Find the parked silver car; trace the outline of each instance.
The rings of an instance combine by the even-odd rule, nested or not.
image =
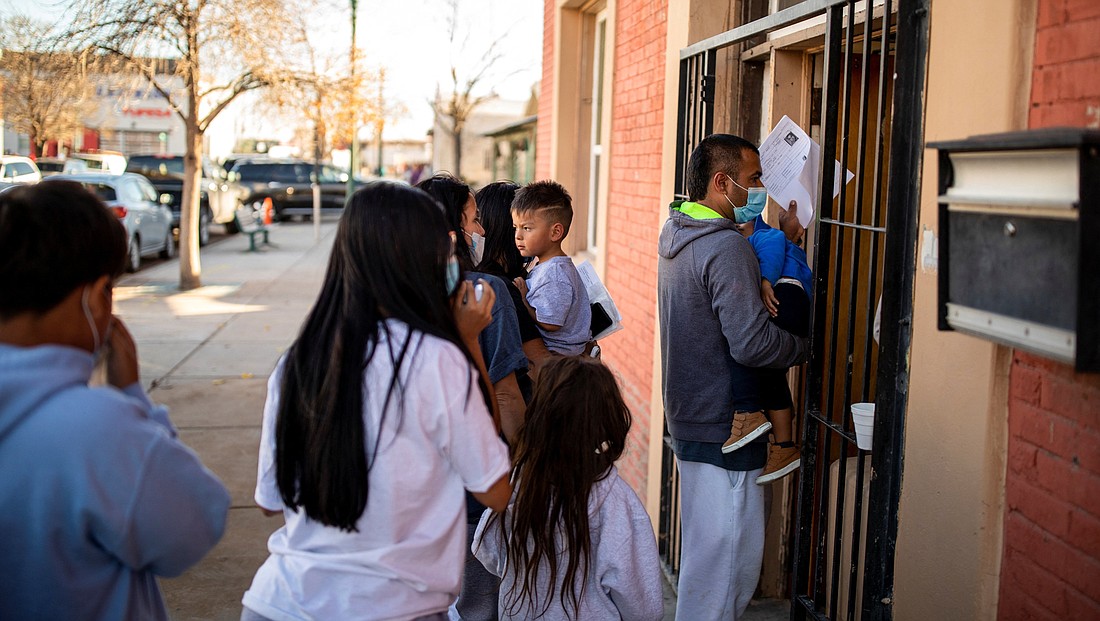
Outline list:
[[[143,256],[158,255],[162,258],[171,258],[175,256],[176,247],[174,242],[171,210],[166,206],[167,198],[162,199],[148,180],[141,175],[130,173],[115,175],[99,173],[82,173],[67,175],[56,175],[45,178],[44,183],[65,180],[81,183],[100,197],[122,221],[127,232],[128,251],[126,269],[131,272],[138,271]]]

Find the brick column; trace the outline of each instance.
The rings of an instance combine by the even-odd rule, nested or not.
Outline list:
[[[663,124],[665,115],[664,96],[667,0],[620,0],[616,6],[615,38],[606,253],[608,269],[605,283],[623,316],[624,330],[609,338],[604,348],[606,361],[618,374],[625,399],[634,416],[627,452],[619,465],[621,475],[646,502],[649,433],[661,433],[661,429],[649,430],[654,340],[656,336],[656,278],[658,229],[653,225],[657,214],[668,207],[660,193]]]
[[[544,18],[542,72],[538,104],[538,119],[536,129],[536,145],[535,180],[548,179],[550,175],[552,155],[551,150],[554,98],[554,74],[556,34],[555,23],[557,0],[544,0]]]
[[[1077,374],[1068,366],[1017,350],[1010,369],[1008,461],[1005,490],[1004,546],[998,612],[998,619],[1100,619],[1100,374]],[[1039,0],[1029,121],[1030,128],[1057,126],[1100,126],[1100,0]]]

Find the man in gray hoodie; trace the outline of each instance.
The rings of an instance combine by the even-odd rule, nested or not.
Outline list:
[[[673,201],[659,241],[658,288],[665,416],[680,471],[683,539],[676,618],[685,620],[736,619],[743,614],[758,583],[763,554],[764,532],[763,488],[753,483],[766,461],[765,423],[749,367],[787,368],[806,359],[807,342],[774,326],[761,300],[759,263],[749,242],[737,231],[737,222],[748,220],[754,205],[759,209],[762,189],[759,153],[754,144],[731,134],[714,134],[705,138],[690,156],[687,174],[689,201]],[[731,435],[731,421],[735,434],[742,428],[748,441],[737,452],[722,453],[722,443]]]

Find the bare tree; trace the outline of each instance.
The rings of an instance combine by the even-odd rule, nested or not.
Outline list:
[[[283,0],[82,0],[77,6],[71,38],[83,46],[100,51],[146,79],[160,93],[185,126],[184,175],[180,231],[180,288],[186,290],[202,286],[198,236],[202,138],[213,120],[241,94],[279,81],[279,63],[273,56],[297,45],[285,28],[286,16],[291,13]],[[157,71],[166,65],[162,57],[171,58],[174,71],[171,77]],[[182,82],[182,88],[172,88],[165,77]]]
[[[95,110],[94,89],[88,77],[90,55],[58,48],[49,25],[24,16],[19,15],[0,19],[0,102],[3,112],[2,117],[19,131],[29,136],[32,156],[41,155],[47,142],[54,139],[60,142],[71,140],[75,133],[81,129],[83,119]]]
[[[386,69],[382,68],[377,71],[373,94],[370,99],[372,103],[370,109],[373,117],[368,123],[373,126],[377,152],[377,174],[382,177],[384,172],[383,157],[383,136],[385,128],[388,124],[396,122],[407,114],[407,107],[400,102],[387,97],[386,88]]]
[[[279,88],[270,93],[263,106],[280,115],[290,114],[298,120],[307,122],[310,126],[309,132],[315,162],[319,162],[333,148],[348,148],[359,127],[376,123],[379,112],[372,94],[378,89],[376,85],[384,74],[384,70],[370,71],[365,69],[362,59],[367,56],[361,50],[357,50],[355,72],[348,72],[346,56],[321,52],[306,36],[306,25],[303,19],[299,26],[301,44],[296,58],[290,60],[284,69]]]
[[[494,39],[480,54],[480,58],[465,67],[464,57],[478,55],[471,50],[470,42],[472,31],[463,27],[460,14],[460,0],[445,0],[449,9],[448,32],[451,49],[449,74],[451,83],[449,94],[442,94],[438,86],[434,101],[430,102],[436,117],[440,124],[453,139],[454,175],[461,177],[462,146],[464,129],[469,118],[477,107],[496,96],[492,89],[485,90],[485,82],[493,78],[502,79],[507,76],[495,76],[494,72],[504,55],[500,45],[505,39]]]

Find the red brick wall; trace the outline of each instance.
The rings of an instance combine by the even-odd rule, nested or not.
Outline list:
[[[1038,6],[1038,19],[1035,43],[1033,82],[1029,123],[1030,127],[1077,126],[1100,127],[1100,0],[1040,0]]]
[[[653,380],[653,351],[657,327],[655,315],[658,221],[667,204],[660,193],[662,132],[665,111],[663,107],[667,0],[620,0],[616,6],[616,14],[608,208],[606,249],[607,269],[605,282],[623,317],[624,330],[608,338],[603,345],[604,359],[618,373],[625,398],[635,416],[628,452],[619,464],[620,472],[645,501],[649,434],[662,431],[649,429],[651,388]]]
[[[1005,546],[1001,577],[999,619],[1100,619],[1100,375],[1074,374],[1070,367],[1023,352],[1015,352],[1010,375],[1008,465],[1006,484]]]
[[[1023,352],[1015,352],[1010,372],[1008,462],[1005,491],[1004,547],[998,613],[999,619],[1100,619],[1100,374],[1075,374],[1071,367]],[[1039,0],[1029,126],[1035,128],[1061,125],[1100,126],[1100,0]]]
[[[544,0],[544,17],[542,74],[538,104],[538,120],[536,130],[536,146],[535,179],[538,180],[551,178],[551,145],[554,78],[555,44],[555,13],[557,0]]]

